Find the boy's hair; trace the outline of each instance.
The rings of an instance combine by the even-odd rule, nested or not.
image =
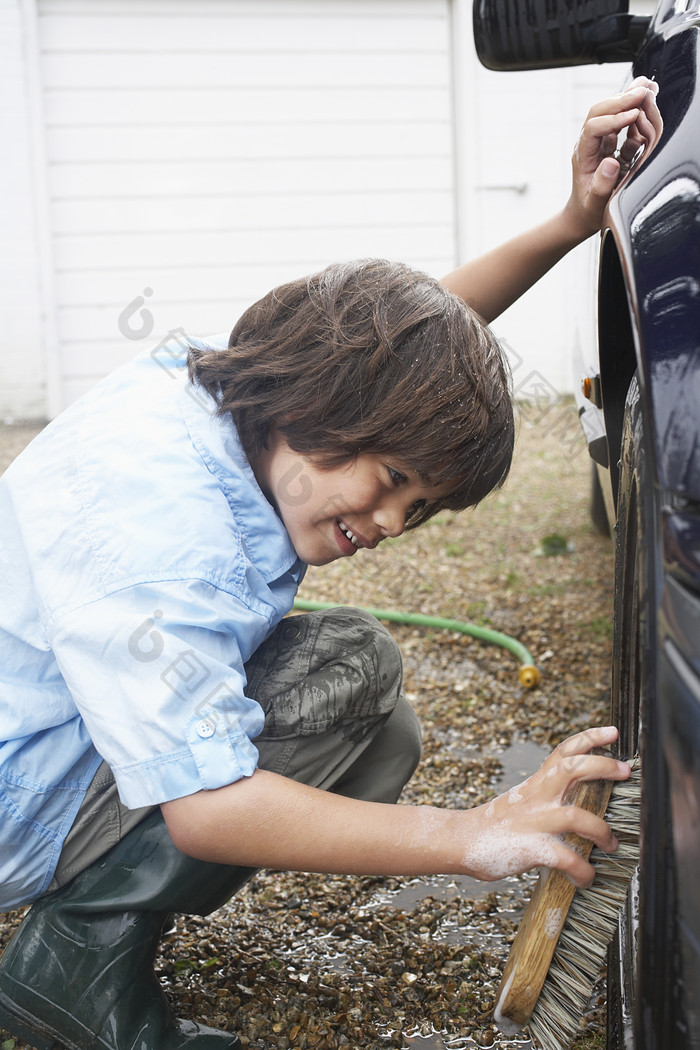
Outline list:
[[[218,415],[231,413],[247,456],[252,461],[264,448],[271,427],[277,427],[292,450],[312,458],[318,466],[335,467],[364,452],[392,456],[435,486],[454,479],[454,491],[439,502],[415,507],[405,526],[415,527],[443,508],[459,510],[474,505],[504,482],[510,466],[515,435],[509,373],[499,343],[486,325],[463,302],[435,280],[404,265],[371,259],[329,266],[321,272],[277,287],[246,311],[231,332],[227,351],[189,350],[189,378],[204,387],[218,402]]]

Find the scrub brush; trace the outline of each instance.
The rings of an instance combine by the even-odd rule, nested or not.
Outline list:
[[[604,972],[608,948],[616,929],[638,861],[641,769],[638,757],[631,762],[632,772],[629,780],[615,783],[603,781],[580,783],[573,804],[605,816],[620,844],[610,856],[577,835],[565,836],[568,843],[595,865],[597,875],[588,889],[576,889],[561,871],[542,871],[512,946],[502,978],[493,1021],[507,1036],[515,1036],[524,1026],[544,1050],[567,1050],[579,1030],[579,1023],[590,1000],[594,986]]]

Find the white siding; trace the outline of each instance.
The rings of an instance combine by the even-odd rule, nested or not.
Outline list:
[[[0,418],[53,415],[109,370],[174,327],[198,334],[228,329],[244,307],[275,284],[341,258],[376,254],[402,259],[438,275],[550,215],[569,193],[569,154],[588,105],[619,85],[624,65],[529,73],[496,74],[479,66],[471,37],[471,0],[0,0],[0,133],[14,146],[0,160],[0,220],[8,247],[0,261],[3,325],[0,346]],[[495,323],[495,329],[515,350],[516,388],[568,393],[576,380],[571,367],[576,314],[588,293],[588,251],[575,253]]]
[[[538,71],[499,73],[476,67],[471,95],[477,116],[476,147],[471,164],[460,173],[468,185],[460,185],[464,195],[471,193],[472,241],[467,254],[476,256],[554,214],[568,199],[571,183],[571,153],[590,105],[618,91],[625,69],[621,64]],[[513,348],[514,384],[517,397],[555,400],[571,392],[580,380],[573,368],[575,332],[580,313],[591,294],[589,256],[591,241],[577,248],[494,323],[495,332]]]
[[[227,330],[242,309],[274,284],[343,258],[377,254],[401,259],[440,275],[452,266],[456,256],[448,0],[91,0],[39,0],[39,35],[48,177],[50,238],[55,282],[55,317],[62,381],[59,402],[71,401],[108,370],[175,327],[196,334]]]
[[[41,269],[34,212],[35,200],[32,157],[32,113],[30,101],[33,71],[29,62],[26,32],[20,0],[0,0],[0,141],[3,145],[0,154],[0,230],[2,234],[0,257],[0,420],[42,418],[45,413],[42,300],[40,290]]]

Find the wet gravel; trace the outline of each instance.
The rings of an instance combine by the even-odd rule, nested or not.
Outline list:
[[[612,545],[592,529],[587,511],[590,462],[578,432],[573,405],[558,406],[554,431],[550,414],[523,413],[514,470],[504,490],[471,513],[441,516],[421,529],[347,561],[308,572],[301,597],[400,610],[469,621],[513,635],[530,649],[543,677],[539,688],[529,691],[518,684],[516,659],[503,649],[448,631],[390,625],[404,655],[405,688],[422,721],[424,760],[401,801],[463,808],[479,804],[523,779],[561,738],[590,724],[607,721],[612,599]],[[411,1048],[454,1050],[470,1047],[530,1047],[528,1039],[508,1040],[493,1027],[490,1013],[509,946],[534,879],[529,875],[485,885],[466,878],[397,879],[326,876],[262,872],[224,908],[209,918],[180,918],[164,938],[156,967],[178,1014],[237,1032],[245,1048],[282,1050]],[[600,984],[582,1024],[577,1050],[604,1047],[604,987]],[[0,428],[0,456],[8,461],[32,434],[31,428]],[[0,945],[5,942],[22,913],[0,916]],[[0,1050],[23,1049],[0,1033]]]

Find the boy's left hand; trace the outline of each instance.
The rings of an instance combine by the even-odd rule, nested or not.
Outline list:
[[[663,125],[656,101],[658,83],[639,76],[625,92],[594,105],[589,112],[572,157],[573,180],[571,196],[564,210],[574,235],[582,240],[599,230],[609,198],[627,167],[642,147],[648,154],[658,141]],[[618,151],[618,135],[628,128],[625,140]]]

